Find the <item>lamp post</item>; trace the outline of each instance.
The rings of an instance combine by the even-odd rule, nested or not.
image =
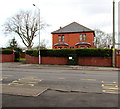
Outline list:
[[[38,9],[39,15],[39,22],[38,20],[39,26],[39,64],[41,64],[41,60],[40,49],[40,10],[34,3],[33,6],[34,6]]]
[[[115,0],[113,0],[113,50],[112,63],[113,67],[115,67]]]

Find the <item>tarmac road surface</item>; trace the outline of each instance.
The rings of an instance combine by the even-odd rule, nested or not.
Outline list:
[[[118,107],[118,89],[119,91],[118,84],[118,71],[120,71],[116,68],[99,67],[77,66],[47,65],[28,64],[16,63],[4,63],[2,66],[2,72],[1,85],[4,85],[2,95],[2,106],[5,107],[58,107]],[[21,90],[18,90],[18,87],[21,88]],[[30,93],[25,93],[28,91]],[[14,87],[14,91],[12,91],[13,89]]]

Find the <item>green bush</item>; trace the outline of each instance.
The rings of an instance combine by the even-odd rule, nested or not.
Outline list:
[[[39,57],[38,56],[38,54],[39,50],[27,50],[25,53],[31,56]]]
[[[9,48],[10,49],[7,48],[3,48],[5,49],[0,49],[0,54],[13,54],[13,49]],[[21,49],[17,48],[14,53],[15,57],[15,61],[19,61],[18,60],[20,57]]]
[[[83,49],[52,49],[46,50],[48,49],[40,50],[40,52],[41,56],[44,57],[67,57],[71,54],[74,54],[78,56],[79,57],[108,57],[112,56],[112,50],[110,49],[103,49],[89,48],[85,48]],[[31,56],[34,56],[38,57],[39,51],[39,50],[27,50],[26,53],[27,54]]]
[[[18,52],[22,53],[22,49],[18,47],[8,47],[5,49],[9,49],[13,50],[13,49]]]
[[[13,54],[13,51],[10,49],[0,49],[0,54]]]
[[[76,50],[76,54],[79,56],[84,57],[108,57],[112,56],[112,50],[110,49],[102,49],[90,48],[86,48],[84,49],[80,49]]]

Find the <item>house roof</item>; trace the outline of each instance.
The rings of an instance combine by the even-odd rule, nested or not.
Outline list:
[[[54,44],[54,46],[68,46],[68,44],[66,43],[56,43],[58,44]]]
[[[87,32],[94,32],[94,30],[88,28],[82,25],[75,22],[72,22],[72,23],[64,27],[59,27],[61,28],[57,30],[52,32],[52,34],[57,33],[74,33]]]

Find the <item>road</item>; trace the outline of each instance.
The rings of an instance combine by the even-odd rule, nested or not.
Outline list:
[[[3,85],[11,86],[6,88],[7,89],[11,88],[12,87],[17,87],[16,92],[17,92],[18,87],[21,87],[24,94],[24,96],[19,95],[19,90],[17,94],[13,93],[9,93],[9,91],[8,90],[5,94],[3,90],[3,104],[2,102],[3,107],[20,107],[22,103],[23,108],[24,107],[75,107],[117,107],[118,105],[118,71],[114,70],[113,71],[109,70],[104,70],[84,69],[86,68],[80,69],[71,69],[70,67],[66,66],[52,66],[46,65],[42,66],[32,67],[28,64],[21,65],[23,64],[18,65],[14,64],[14,65],[10,64],[6,66],[5,63],[2,68],[2,76],[1,81]],[[24,91],[26,87],[30,87],[31,93],[33,93],[35,89],[39,87],[46,88],[43,92],[38,95],[33,97],[33,96],[26,97]]]

